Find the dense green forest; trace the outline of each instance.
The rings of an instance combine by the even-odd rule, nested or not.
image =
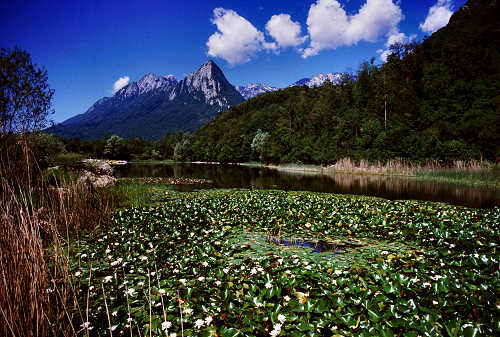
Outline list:
[[[211,122],[205,125],[192,136],[191,158],[197,160],[235,161],[240,162],[259,158],[267,162],[289,162],[330,163],[347,156],[358,159],[381,160],[398,157],[416,161],[432,159],[446,161],[471,158],[497,160],[500,156],[500,27],[498,23],[498,3],[489,1],[471,1],[451,18],[449,25],[420,43],[396,44],[391,47],[392,54],[384,65],[376,66],[373,60],[362,63],[355,76],[346,75],[342,83],[338,85],[326,84],[319,88],[295,87],[265,94],[245,102],[220,115]]]

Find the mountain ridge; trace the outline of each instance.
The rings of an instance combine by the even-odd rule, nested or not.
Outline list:
[[[202,65],[198,70],[187,75],[182,81],[178,82],[173,75],[161,76],[150,73],[143,76],[139,81],[130,83],[116,92],[112,97],[105,97],[100,99],[89,108],[85,113],[74,116],[48,130],[51,133],[68,138],[97,139],[109,134],[116,134],[122,137],[132,137],[139,136],[145,139],[160,139],[166,132],[173,133],[179,130],[190,132],[194,131],[204,123],[231,106],[241,103],[244,99],[239,93],[227,80],[222,71],[213,61],[209,60]]]

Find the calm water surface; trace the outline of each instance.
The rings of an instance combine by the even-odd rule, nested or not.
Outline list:
[[[209,183],[194,185],[174,185],[173,187],[180,191],[187,191],[195,189],[220,188],[269,189],[307,191],[374,196],[394,200],[402,199],[423,200],[442,202],[458,205],[481,208],[500,206],[500,190],[486,187],[478,187],[437,182],[416,180],[411,178],[361,175],[343,174],[328,175],[279,171],[271,169],[230,165],[176,163],[174,164],[131,164],[115,167],[117,177],[168,177],[206,179]]]

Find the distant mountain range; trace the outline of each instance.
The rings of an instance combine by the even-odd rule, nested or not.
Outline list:
[[[155,140],[164,136],[166,132],[172,134],[180,130],[187,132],[192,132],[221,112],[246,100],[267,92],[279,90],[278,88],[260,83],[249,84],[245,86],[234,86],[229,83],[221,70],[214,62],[210,60],[179,82],[173,75],[161,76],[150,73],[141,78],[138,82],[133,82],[120,89],[111,97],[105,97],[97,101],[84,113],[73,117],[47,130],[57,135],[68,138],[78,138],[92,140],[108,135],[115,134],[124,137],[132,137],[139,136],[145,139]],[[317,74],[311,78],[304,78],[290,85],[295,86],[306,85],[312,88],[320,86],[328,79],[334,84],[338,84],[343,74],[338,73]]]
[[[299,80],[295,82],[289,86],[300,86],[305,85],[311,88],[321,86],[328,78],[332,84],[337,84],[341,81],[343,74],[341,73],[331,73],[323,74],[321,73],[316,75],[311,78],[304,78]],[[279,90],[280,88],[275,87],[260,83],[252,83],[245,86],[237,86],[235,87],[246,100],[257,96],[264,93]]]
[[[172,134],[179,130],[192,132],[221,112],[244,101],[242,95],[228,82],[220,68],[212,61],[208,61],[195,72],[190,74],[178,83],[173,75],[162,77],[151,73],[146,75],[137,82],[133,82],[117,91],[112,97],[105,97],[99,100],[84,113],[71,118],[49,129],[51,133],[68,138],[98,139],[106,135],[116,134],[122,137],[130,137],[139,136],[145,139],[160,139],[167,132]]]
[[[315,87],[322,86],[327,79],[333,84],[338,84],[342,80],[343,74],[341,73],[331,73],[323,74],[321,73],[316,75],[311,78],[303,78],[289,86],[300,86],[305,85],[311,88]]]
[[[237,86],[235,87],[238,92],[243,96],[245,100],[252,98],[264,93],[269,92],[275,91],[279,90],[279,88],[270,86],[260,83],[252,83],[245,86]]]

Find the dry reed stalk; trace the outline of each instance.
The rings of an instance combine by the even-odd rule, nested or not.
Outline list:
[[[69,262],[72,249],[69,242],[77,241],[80,230],[91,231],[106,224],[109,215],[114,209],[116,201],[110,194],[104,191],[92,191],[73,182],[64,182],[54,187],[50,186],[42,179],[43,173],[37,166],[35,156],[23,142],[17,142],[14,147],[0,154],[0,246],[0,336],[74,336],[78,334],[73,327],[84,323],[78,300],[79,284],[73,283]]]

